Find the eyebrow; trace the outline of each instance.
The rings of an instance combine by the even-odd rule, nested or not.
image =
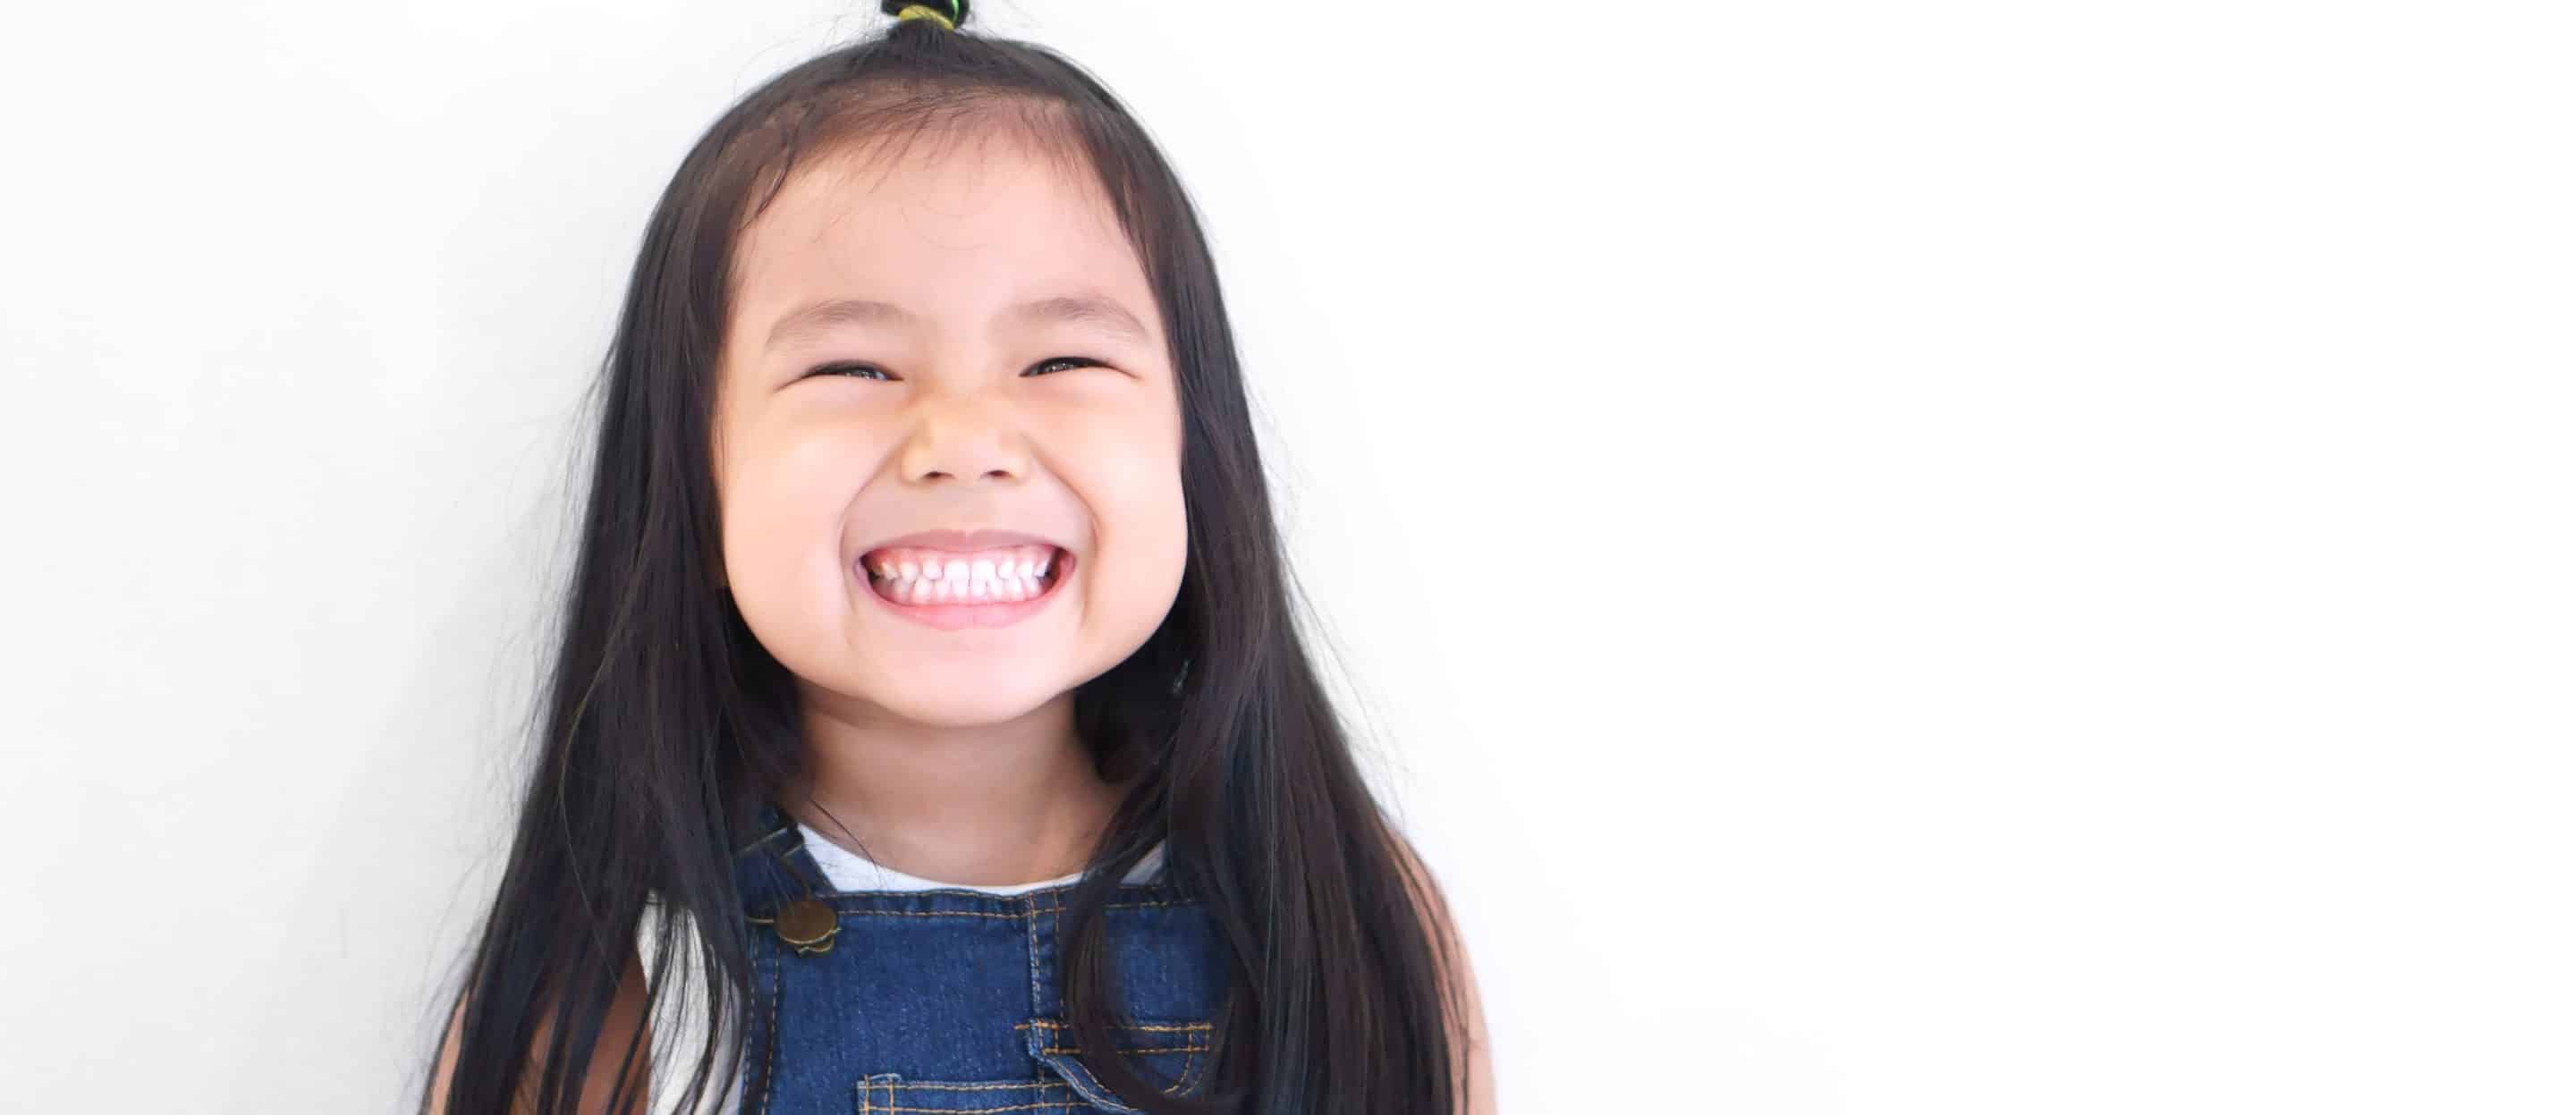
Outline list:
[[[772,327],[764,347],[772,349],[847,325],[897,327],[919,324],[922,316],[893,303],[863,299],[833,298],[810,303],[781,317]],[[1041,298],[1007,309],[997,320],[1037,324],[1063,322],[1086,325],[1132,343],[1145,344],[1149,333],[1134,314],[1113,299],[1097,294],[1088,293]]]

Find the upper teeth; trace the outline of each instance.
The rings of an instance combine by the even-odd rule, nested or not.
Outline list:
[[[878,577],[904,586],[914,582],[946,582],[969,590],[981,586],[1033,589],[1036,581],[1051,570],[1055,547],[1041,544],[965,552],[898,547],[877,551],[868,556],[867,568]]]

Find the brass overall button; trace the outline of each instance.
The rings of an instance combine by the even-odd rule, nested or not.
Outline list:
[[[837,914],[828,904],[812,898],[802,898],[787,903],[779,910],[773,926],[781,940],[792,947],[800,955],[814,955],[830,951],[839,926]]]

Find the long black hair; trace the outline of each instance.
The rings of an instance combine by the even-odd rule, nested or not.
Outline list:
[[[787,70],[734,104],[687,153],[651,215],[600,379],[587,504],[510,856],[449,1012],[457,1032],[447,1112],[571,1111],[596,1054],[640,1064],[645,1040],[601,1041],[649,903],[689,915],[656,923],[648,1018],[677,993],[708,1023],[684,1092],[687,1108],[735,1086],[733,1049],[749,988],[748,942],[730,859],[751,837],[759,805],[803,771],[793,679],[753,636],[724,586],[710,444],[714,377],[732,290],[737,239],[801,160],[858,140],[956,136],[978,127],[1016,126],[1097,174],[1147,275],[1167,325],[1184,426],[1181,461],[1189,546],[1178,598],[1165,621],[1132,656],[1076,691],[1076,727],[1104,776],[1130,789],[1067,904],[1067,1014],[1079,1049],[1113,1052],[1102,917],[1118,881],[1161,841],[1172,880],[1201,896],[1221,933],[1228,977],[1222,1047],[1204,1102],[1168,1097],[1110,1052],[1088,1065],[1123,1102],[1151,1113],[1450,1115],[1457,1107],[1462,1008],[1438,889],[1368,789],[1292,618],[1292,596],[1215,266],[1187,193],[1138,122],[1094,77],[1047,48],[963,31],[965,3],[938,19],[907,19]],[[681,949],[692,950],[698,981],[665,979]]]

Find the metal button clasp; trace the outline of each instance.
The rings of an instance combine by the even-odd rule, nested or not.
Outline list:
[[[824,902],[809,897],[791,901],[781,908],[774,921],[773,928],[782,941],[793,948],[798,955],[811,956],[829,952],[840,927],[837,913]]]
[[[755,924],[769,924],[781,940],[802,957],[829,952],[840,927],[837,911],[816,897],[817,885],[776,842],[783,835],[793,840],[793,825],[782,823],[738,854],[747,854],[754,850],[763,851],[804,889],[804,897],[787,901],[769,918],[746,912],[747,919]]]

